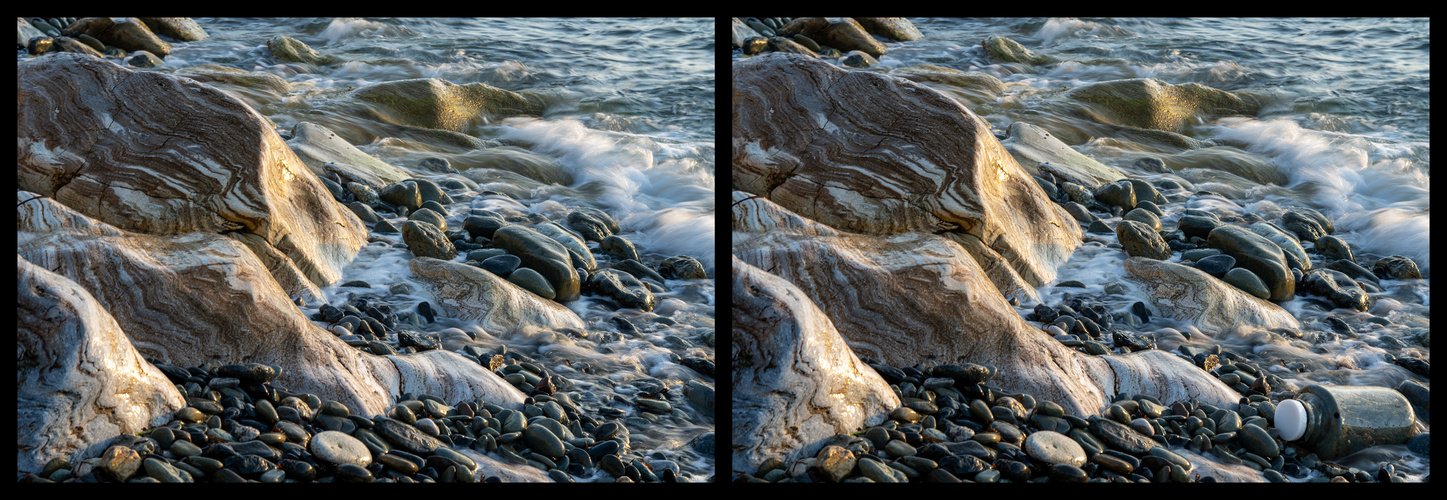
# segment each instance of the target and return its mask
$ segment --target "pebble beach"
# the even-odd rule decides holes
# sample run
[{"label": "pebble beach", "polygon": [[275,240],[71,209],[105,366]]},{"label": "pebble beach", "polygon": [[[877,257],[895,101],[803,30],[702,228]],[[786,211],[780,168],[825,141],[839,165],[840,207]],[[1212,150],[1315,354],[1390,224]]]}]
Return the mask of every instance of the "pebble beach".
[{"label": "pebble beach", "polygon": [[[308,322],[304,333],[345,359],[401,371],[373,371],[388,401],[374,412],[374,394],[338,394],[301,359],[269,359],[264,336],[206,354],[146,337],[109,302],[127,300],[90,289],[132,339],[150,374],[158,370],[183,403],[130,433],[79,437],[87,449],[17,473],[21,482],[708,482],[714,479],[714,79],[711,19],[287,19],[183,18],[203,33],[189,37],[155,27],[158,44],[144,48],[85,34],[90,24],[138,26],[136,18],[22,18],[20,66],[95,64],[117,74],[150,73],[178,80],[181,89],[243,104],[296,159],[285,179],[311,175],[314,197],[334,206],[360,239],[330,279],[293,254],[298,238],[252,245],[271,272],[230,278],[222,284],[252,293],[286,292],[289,309],[274,313]],[[152,237],[148,227],[134,227],[70,203],[59,212],[91,224]],[[20,197],[38,204],[67,199],[39,184],[22,186]],[[406,100],[440,97],[442,107],[416,115]],[[101,46],[83,62],[70,42]],[[63,244],[52,238],[29,248],[43,253]],[[46,231],[21,223],[21,232],[33,240]],[[22,395],[22,407],[49,398]],[[217,232],[249,231],[244,222]],[[20,261],[43,258],[22,248]],[[45,39],[25,36],[27,24]]]},{"label": "pebble beach", "polygon": [[[830,321],[865,370],[796,352],[799,362],[844,367],[816,371],[820,388],[860,382],[856,391],[874,394],[861,408],[879,408],[868,425],[836,425],[812,438],[739,442],[733,480],[747,482],[1428,482],[1430,476],[1430,213],[1426,19],[1345,20],[734,18],[734,72],[793,70],[821,81],[823,98],[799,97],[801,111],[812,115],[820,134],[840,133],[843,148],[793,149],[789,141],[735,132],[735,176],[760,176],[761,184],[735,183],[735,258],[792,282]],[[917,171],[932,172],[938,156],[916,161],[909,145],[869,154],[871,147],[909,140],[853,123],[859,116],[883,115],[880,131],[895,117],[852,101],[836,85],[904,80],[897,88],[874,84],[876,102],[935,90],[988,126],[990,133],[1077,230],[1056,275],[1032,283],[1033,270],[989,240],[1016,272],[998,273],[954,232],[966,232],[937,222],[933,234],[943,234],[969,249],[999,293],[1026,326],[1012,343],[1054,342],[1074,353],[1044,347],[1068,379],[1096,377],[1089,359],[1141,359],[1152,351],[1168,353],[1171,369],[1155,354],[1146,366],[1200,391],[1201,397],[1157,398],[1166,384],[1107,388],[1100,406],[1072,412],[1072,403],[1018,388],[1034,380],[1035,368],[980,361],[969,340],[956,343],[941,333],[929,344],[892,348],[892,314],[958,316],[917,305],[932,294],[891,305],[826,291],[829,271],[779,271],[778,261],[815,265],[787,254],[845,242],[877,266],[858,273],[894,273],[916,285],[954,290],[963,270],[935,284],[897,264],[875,241],[906,241],[895,234],[911,221],[860,223],[848,216],[861,199],[840,194],[845,189],[885,199],[902,176],[853,186],[850,174],[822,168],[803,174],[829,179],[835,216],[794,201],[793,181],[756,173],[797,161],[806,166],[865,151],[849,158],[900,157]],[[1336,453],[1284,438],[1276,417],[1282,404],[1310,387],[1373,387],[1393,403],[1360,410],[1388,426],[1386,414],[1413,410],[1414,417],[1391,422],[1399,439]],[[1136,104],[1115,104],[1141,88],[1166,90],[1169,105],[1135,116]],[[777,112],[780,101],[746,79],[734,111],[767,101]],[[853,259],[822,260],[854,277]],[[777,410],[735,392],[735,405]],[[951,220],[938,201],[923,211]],[[843,411],[823,421],[861,422]],[[932,245],[919,262],[939,263]],[[936,327],[973,336],[969,326]]]}]

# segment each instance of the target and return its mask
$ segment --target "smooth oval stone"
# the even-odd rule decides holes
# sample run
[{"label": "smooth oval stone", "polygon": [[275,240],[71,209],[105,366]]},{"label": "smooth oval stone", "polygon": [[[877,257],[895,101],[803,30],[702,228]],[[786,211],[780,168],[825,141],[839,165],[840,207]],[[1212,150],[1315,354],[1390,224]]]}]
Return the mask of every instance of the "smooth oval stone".
[{"label": "smooth oval stone", "polygon": [[1052,431],[1039,431],[1029,435],[1025,440],[1023,450],[1033,459],[1049,464],[1064,464],[1076,467],[1086,464],[1086,457],[1084,449],[1072,439],[1062,434]]},{"label": "smooth oval stone", "polygon": [[516,256],[504,254],[490,257],[482,261],[481,266],[484,269],[503,277],[507,277],[521,266],[521,259]]},{"label": "smooth oval stone", "polygon": [[860,460],[857,464],[861,474],[876,482],[883,483],[899,483],[908,482],[904,473],[875,460]]},{"label": "smooth oval stone", "polygon": [[1374,263],[1371,270],[1374,275],[1381,279],[1393,279],[1397,280],[1410,279],[1423,279],[1420,270],[1416,263],[1409,258],[1401,255],[1392,255],[1392,256],[1380,258]]},{"label": "smooth oval stone", "polygon": [[1134,466],[1130,463],[1118,457],[1104,453],[1099,453],[1091,456],[1091,461],[1111,471],[1122,475],[1129,474],[1134,471]]},{"label": "smooth oval stone", "polygon": [[148,476],[158,480],[163,483],[181,483],[185,482],[179,471],[173,466],[162,460],[155,458],[146,458],[142,464]]},{"label": "smooth oval stone", "polygon": [[561,440],[551,431],[544,426],[540,425],[532,425],[523,430],[523,439],[534,451],[550,458],[560,458],[565,455],[566,451]]},{"label": "smooth oval stone", "polygon": [[1091,421],[1090,426],[1091,434],[1105,444],[1113,448],[1130,454],[1137,455],[1146,453],[1155,445],[1153,441],[1123,424],[1107,419],[1102,418]]},{"label": "smooth oval stone", "polygon": [[1129,182],[1122,180],[1105,185],[1096,190],[1094,194],[1095,200],[1100,203],[1107,206],[1118,206],[1125,210],[1131,210],[1135,208],[1138,197],[1133,185]]},{"label": "smooth oval stone", "polygon": [[254,477],[269,471],[275,469],[275,464],[265,459],[255,455],[239,455],[225,459],[223,462],[225,469],[230,470],[244,477]]},{"label": "smooth oval stone", "polygon": [[600,243],[600,251],[604,254],[619,260],[638,260],[638,254],[632,243],[626,239],[617,235],[613,235],[604,238]]},{"label": "smooth oval stone", "polygon": [[1281,452],[1275,440],[1263,429],[1254,425],[1244,425],[1237,433],[1237,437],[1243,448],[1259,456],[1269,459],[1277,457]]},{"label": "smooth oval stone", "polygon": [[376,461],[386,467],[403,473],[407,475],[415,474],[420,469],[417,464],[394,453],[389,452],[378,456]]},{"label": "smooth oval stone", "polygon": [[426,222],[434,226],[441,231],[446,231],[448,228],[445,218],[437,212],[428,208],[421,208],[410,213],[407,220],[413,221]]},{"label": "smooth oval stone", "polygon": [[917,452],[915,448],[902,441],[896,440],[891,440],[884,446],[883,450],[887,452],[893,457],[901,457],[914,456]]},{"label": "smooth oval stone", "polygon": [[1056,464],[1051,467],[1050,476],[1051,480],[1070,483],[1083,483],[1089,481],[1089,475],[1083,470],[1076,466],[1065,464]]},{"label": "smooth oval stone", "polygon": [[435,438],[414,427],[395,420],[383,417],[374,419],[375,424],[371,431],[383,438],[393,445],[403,450],[420,455],[432,455],[437,448],[443,446],[442,442]]},{"label": "smooth oval stone", "polygon": [[416,182],[409,180],[392,184],[383,189],[379,194],[379,198],[386,203],[396,206],[404,207],[411,211],[420,208],[423,202]]},{"label": "smooth oval stone", "polygon": [[1222,281],[1232,285],[1251,295],[1261,299],[1268,299],[1270,296],[1266,284],[1255,274],[1244,268],[1233,268],[1222,277]]},{"label": "smooth oval stone", "polygon": [[532,269],[525,267],[517,267],[507,278],[508,281],[545,299],[552,300],[557,296],[552,287],[542,275]]},{"label": "smooth oval stone", "polygon": [[181,440],[175,440],[172,444],[169,449],[172,453],[178,457],[187,457],[198,456],[203,452],[200,448],[190,442]]},{"label": "smooth oval stone", "polygon": [[324,431],[312,437],[309,448],[312,454],[318,458],[333,464],[353,464],[364,467],[372,462],[371,454],[367,447],[358,439],[338,431]]},{"label": "smooth oval stone", "polygon": [[1188,471],[1192,469],[1192,464],[1183,457],[1162,447],[1157,446],[1149,451],[1149,454],[1163,459]]},{"label": "smooth oval stone", "polygon": [[1162,231],[1162,223],[1156,214],[1144,208],[1136,208],[1126,214],[1123,219],[1139,222],[1149,227],[1154,231]]},{"label": "smooth oval stone", "polygon": [[1196,262],[1196,268],[1218,278],[1221,278],[1234,267],[1236,261],[1232,256],[1219,254],[1209,256],[1201,259]]},{"label": "smooth oval stone", "polygon": [[1268,300],[1278,302],[1289,300],[1295,293],[1295,277],[1287,264],[1284,252],[1280,247],[1265,237],[1239,227],[1226,225],[1212,229],[1207,238],[1207,246],[1219,249],[1225,254],[1235,258],[1238,266],[1252,272],[1264,283],[1269,291]]},{"label": "smooth oval stone", "polygon": [[1147,437],[1150,437],[1154,435],[1154,429],[1148,420],[1142,418],[1138,418],[1130,421],[1130,425],[1132,429]]},{"label": "smooth oval stone", "polygon": [[963,363],[961,364],[955,364],[939,365],[933,368],[932,375],[936,377],[945,377],[954,379],[958,387],[970,386],[981,383],[989,379],[991,375],[987,366],[969,363]]}]

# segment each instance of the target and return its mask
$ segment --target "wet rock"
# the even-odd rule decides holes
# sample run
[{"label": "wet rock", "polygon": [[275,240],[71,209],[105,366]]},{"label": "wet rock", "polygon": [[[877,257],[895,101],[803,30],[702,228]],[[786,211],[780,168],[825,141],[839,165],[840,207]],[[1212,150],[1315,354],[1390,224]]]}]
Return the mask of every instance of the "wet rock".
[{"label": "wet rock", "polygon": [[492,242],[494,247],[506,250],[520,259],[523,266],[533,269],[545,278],[553,288],[559,302],[568,302],[578,299],[580,288],[579,277],[572,264],[566,248],[561,244],[545,235],[526,227],[514,225],[498,229],[494,234]]},{"label": "wet rock", "polygon": [[632,243],[626,239],[615,235],[606,237],[600,242],[600,249],[604,254],[615,258],[619,260],[637,260],[638,256],[637,252]]},{"label": "wet rock", "polygon": [[410,180],[392,184],[381,190],[379,194],[380,199],[385,202],[392,205],[405,208],[410,211],[414,211],[421,208],[423,202],[421,198],[420,193],[415,182]]},{"label": "wet rock", "polygon": [[90,17],[79,20],[63,31],[66,35],[87,34],[109,45],[115,46],[129,52],[143,50],[164,58],[172,52],[170,44],[160,39],[139,18],[107,17]]},{"label": "wet rock", "polygon": [[911,41],[923,38],[923,36],[918,30],[908,19],[900,17],[855,17],[854,19],[869,33],[887,38],[896,41]]},{"label": "wet rock", "polygon": [[1208,256],[1197,261],[1195,267],[1200,270],[1218,278],[1222,278],[1229,271],[1235,266],[1235,259],[1229,255],[1220,254]]},{"label": "wet rock", "polygon": [[1154,442],[1124,424],[1102,418],[1097,418],[1090,421],[1090,432],[1105,444],[1113,448],[1132,455],[1140,455],[1149,452],[1151,448],[1155,446]]},{"label": "wet rock", "polygon": [[1016,41],[1009,38],[997,35],[989,35],[982,42],[982,46],[987,56],[993,61],[1007,63],[1020,63],[1029,65],[1046,64],[1057,62],[1053,57],[1037,55]]},{"label": "wet rock", "polygon": [[[735,433],[732,466],[735,471],[754,472],[769,457],[783,457],[789,461],[817,455],[825,438],[881,423],[885,413],[899,406],[899,399],[880,376],[857,359],[825,314],[794,285],[735,258],[732,263],[733,287],[734,368],[732,373],[735,398],[732,404]],[[816,397],[831,401],[829,405],[815,406]]]},{"label": "wet rock", "polygon": [[654,296],[647,286],[630,274],[613,269],[604,269],[590,275],[587,283],[589,292],[609,298],[619,303],[621,307],[639,309],[643,311],[651,311],[654,306]]},{"label": "wet rock", "polygon": [[401,230],[404,241],[411,252],[418,257],[429,257],[441,260],[451,260],[456,257],[458,252],[454,246],[438,228],[430,223],[410,220],[403,223]]},{"label": "wet rock", "polygon": [[1249,270],[1242,268],[1234,268],[1227,272],[1222,278],[1223,281],[1249,294],[1261,299],[1267,299],[1269,296],[1269,292],[1262,280]]},{"label": "wet rock", "polygon": [[661,276],[667,279],[679,279],[684,280],[707,279],[707,275],[703,265],[698,260],[688,256],[678,255],[666,259],[662,262],[658,271]]},{"label": "wet rock", "polygon": [[319,66],[338,64],[345,61],[339,58],[329,55],[324,55],[299,40],[286,35],[276,35],[266,41],[267,48],[277,62],[288,62],[309,64]]},{"label": "wet rock", "polygon": [[1265,222],[1256,222],[1250,228],[1251,232],[1265,237],[1282,249],[1288,268],[1304,271],[1312,269],[1311,263],[1303,248],[1296,238]]},{"label": "wet rock", "polygon": [[1324,259],[1333,260],[1345,259],[1349,261],[1354,261],[1354,257],[1349,245],[1339,237],[1331,236],[1322,236],[1315,241],[1315,251],[1321,254]]},{"label": "wet rock", "polygon": [[209,36],[200,25],[190,18],[186,17],[141,17],[140,20],[155,34],[170,37],[185,42],[204,40]]},{"label": "wet rock", "polygon": [[1123,264],[1128,278],[1147,287],[1143,290],[1152,296],[1151,302],[1162,315],[1174,319],[1194,322],[1201,330],[1211,332],[1221,331],[1240,325],[1257,325],[1263,328],[1301,328],[1291,313],[1270,302],[1259,299],[1233,286],[1229,286],[1198,269],[1174,263],[1142,258],[1130,258]]},{"label": "wet rock", "polygon": [[1130,256],[1164,260],[1169,259],[1172,254],[1171,250],[1157,232],[1145,224],[1132,220],[1124,220],[1116,227],[1116,234],[1123,250]]},{"label": "wet rock", "polygon": [[577,314],[558,303],[543,299],[494,274],[465,264],[418,257],[408,262],[409,267],[436,300],[431,306],[443,315],[476,322],[488,331],[507,331],[529,325],[553,329],[568,328],[583,328],[584,324]]},{"label": "wet rock", "polygon": [[1184,215],[1178,220],[1177,227],[1187,238],[1198,237],[1203,239],[1207,237],[1210,231],[1222,224],[1217,220],[1210,217],[1190,215]]},{"label": "wet rock", "polygon": [[1253,272],[1265,283],[1270,292],[1269,300],[1276,302],[1289,300],[1294,296],[1295,279],[1287,264],[1285,255],[1281,248],[1267,238],[1235,226],[1222,226],[1212,230],[1207,239],[1207,245],[1235,258],[1238,266]]},{"label": "wet rock", "polygon": [[1065,92],[1065,97],[1087,105],[1094,114],[1094,119],[1114,124],[1149,129],[1178,132],[1198,116],[1255,115],[1261,104],[1252,96],[1224,91],[1194,83],[1175,85],[1151,78],[1138,78],[1105,81],[1075,87]]},{"label": "wet rock", "polygon": [[1094,194],[1096,201],[1104,205],[1120,207],[1124,210],[1130,210],[1134,209],[1137,203],[1137,197],[1132,184],[1123,180],[1104,185],[1097,189]]},{"label": "wet rock", "polygon": [[377,83],[353,90],[350,95],[355,99],[371,104],[362,110],[381,122],[427,128],[463,132],[471,125],[486,120],[518,115],[539,115],[544,107],[543,99],[529,92],[513,92],[481,83],[455,84],[435,77]]},{"label": "wet rock", "polygon": [[552,300],[556,297],[555,293],[545,278],[544,278],[534,270],[521,266],[507,276],[508,281],[545,299]]},{"label": "wet rock", "polygon": [[1416,263],[1407,257],[1399,255],[1388,256],[1378,260],[1373,264],[1372,271],[1379,279],[1422,279],[1422,275]]},{"label": "wet rock", "polygon": [[1303,292],[1327,298],[1335,307],[1353,309],[1359,311],[1366,311],[1369,306],[1369,298],[1365,290],[1344,274],[1330,269],[1316,269],[1307,272],[1303,277],[1301,288]]},{"label": "wet rock", "polygon": [[831,23],[823,18],[797,18],[779,29],[781,30],[804,35],[817,42],[846,52],[858,50],[876,58],[885,53],[885,46],[870,35],[860,23],[851,18],[842,18]]},{"label": "wet rock", "polygon": [[[310,170],[319,177],[335,173],[345,181],[354,182],[376,189],[409,179],[411,175],[362,151],[327,127],[314,123],[303,121],[297,123],[292,129],[292,136],[286,144],[306,166]],[[370,204],[370,200],[357,199]]]},{"label": "wet rock", "polygon": [[498,229],[510,225],[501,216],[493,215],[470,215],[465,218],[463,222],[462,228],[475,238],[480,237],[491,239]]}]

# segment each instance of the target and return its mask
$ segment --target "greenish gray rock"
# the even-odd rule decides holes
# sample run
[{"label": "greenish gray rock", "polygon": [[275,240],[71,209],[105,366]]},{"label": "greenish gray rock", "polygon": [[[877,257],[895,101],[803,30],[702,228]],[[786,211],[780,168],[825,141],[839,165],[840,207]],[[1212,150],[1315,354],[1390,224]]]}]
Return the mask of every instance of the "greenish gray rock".
[{"label": "greenish gray rock", "polygon": [[[507,280],[541,297],[551,300],[555,299],[556,293],[544,277],[532,269],[525,267],[519,267],[512,271],[508,276]],[[494,273],[496,274],[503,275],[503,273]]]},{"label": "greenish gray rock", "polygon": [[1110,447],[1132,455],[1140,455],[1148,452],[1152,447],[1156,446],[1153,441],[1125,425],[1108,419],[1096,418],[1090,422],[1090,432],[1102,442]]},{"label": "greenish gray rock", "polygon": [[[1137,208],[1128,212],[1124,217],[1124,219],[1141,223],[1149,227],[1154,231],[1162,231],[1162,225],[1160,220],[1155,213],[1141,208]],[[1148,202],[1139,202],[1143,204]]]},{"label": "greenish gray rock", "polygon": [[1116,235],[1124,251],[1129,255],[1161,260],[1166,260],[1171,257],[1172,251],[1158,233],[1145,224],[1132,220],[1122,220],[1116,229]]},{"label": "greenish gray rock", "polygon": [[1118,206],[1125,210],[1130,210],[1134,209],[1137,203],[1137,197],[1132,184],[1124,180],[1107,184],[1096,190],[1094,194],[1096,201],[1107,206]]},{"label": "greenish gray rock", "polygon": [[1329,235],[1318,238],[1315,243],[1315,251],[1322,255],[1324,259],[1331,260],[1338,260],[1343,259],[1350,260],[1354,260],[1353,254],[1348,244],[1339,237]]},{"label": "greenish gray rock", "polygon": [[619,260],[638,260],[638,254],[632,243],[626,239],[615,235],[604,238],[600,243],[600,249],[604,254],[615,258]]},{"label": "greenish gray rock", "polygon": [[535,230],[523,226],[511,225],[497,230],[493,236],[492,243],[494,247],[503,249],[518,257],[524,266],[532,269],[544,277],[553,288],[558,302],[569,302],[578,299],[581,283],[567,250],[562,244]]},{"label": "greenish gray rock", "polygon": [[1365,290],[1353,280],[1341,272],[1330,269],[1314,269],[1304,274],[1300,288],[1303,292],[1327,298],[1335,307],[1353,309],[1359,311],[1366,311],[1369,306],[1369,297]]},{"label": "greenish gray rock", "polygon": [[1051,64],[1057,62],[1055,58],[1036,54],[1014,40],[1003,36],[995,35],[989,35],[981,42],[987,56],[993,61],[1007,63],[1019,63],[1033,65]]},{"label": "greenish gray rock", "polygon": [[336,57],[322,54],[301,41],[286,35],[275,35],[267,41],[267,46],[275,60],[279,62],[291,62],[309,64],[320,66],[338,64],[345,61]]},{"label": "greenish gray rock", "polygon": [[531,425],[522,431],[522,436],[525,442],[534,451],[547,457],[557,459],[563,457],[566,452],[561,439],[557,436],[545,426],[541,425]]},{"label": "greenish gray rock", "polygon": [[1262,299],[1269,299],[1269,292],[1262,280],[1249,270],[1238,267],[1230,270],[1221,277],[1223,281],[1236,287],[1252,295]]},{"label": "greenish gray rock", "polygon": [[907,478],[902,471],[897,470],[890,467],[877,460],[871,460],[867,459],[858,461],[857,465],[862,475],[876,482],[883,483],[902,483],[907,482]]},{"label": "greenish gray rock", "polygon": [[1207,238],[1207,246],[1218,249],[1236,259],[1237,265],[1252,272],[1265,283],[1270,293],[1268,300],[1279,302],[1290,300],[1294,295],[1296,284],[1281,247],[1262,236],[1236,226],[1227,225],[1212,229]]},{"label": "greenish gray rock", "polygon": [[707,275],[703,265],[698,260],[688,256],[678,255],[666,259],[662,262],[658,271],[662,277],[670,279],[690,280],[697,279],[706,279]]},{"label": "greenish gray rock", "polygon": [[1282,231],[1269,223],[1263,221],[1255,223],[1250,227],[1250,231],[1266,238],[1282,249],[1289,268],[1305,271],[1311,269],[1311,263],[1302,246],[1296,238]]},{"label": "greenish gray rock", "polygon": [[1237,433],[1238,440],[1246,450],[1268,460],[1277,457],[1280,453],[1280,449],[1276,441],[1263,429],[1255,425],[1248,425],[1243,426]]},{"label": "greenish gray rock", "polygon": [[643,311],[651,311],[654,306],[654,297],[649,288],[636,278],[629,274],[615,269],[602,269],[588,277],[588,287],[591,293],[606,297],[618,302],[621,307],[639,309]]},{"label": "greenish gray rock", "polygon": [[497,230],[511,224],[504,220],[501,216],[495,215],[469,215],[463,220],[462,228],[467,231],[474,237],[491,238]]},{"label": "greenish gray rock", "polygon": [[1383,257],[1373,264],[1372,271],[1376,276],[1382,279],[1422,279],[1422,275],[1416,263],[1409,258],[1401,255],[1393,255],[1388,257]]},{"label": "greenish gray rock", "polygon": [[394,206],[403,207],[411,211],[421,208],[423,202],[416,182],[409,180],[389,185],[379,193],[379,198],[383,201]]},{"label": "greenish gray rock", "polygon": [[376,417],[373,419],[374,425],[370,430],[398,448],[411,453],[425,456],[433,454],[438,447],[445,446],[442,442],[414,427],[392,419],[383,417]]}]

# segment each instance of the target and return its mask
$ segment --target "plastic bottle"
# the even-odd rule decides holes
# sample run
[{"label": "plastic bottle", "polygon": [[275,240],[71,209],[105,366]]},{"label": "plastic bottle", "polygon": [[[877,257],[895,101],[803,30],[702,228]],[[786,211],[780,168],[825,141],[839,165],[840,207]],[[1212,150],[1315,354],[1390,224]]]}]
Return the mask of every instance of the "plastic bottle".
[{"label": "plastic bottle", "polygon": [[1314,450],[1321,459],[1331,459],[1346,455],[1371,446],[1404,443],[1417,433],[1414,427],[1415,415],[1411,405],[1401,394],[1391,388],[1363,386],[1331,386],[1312,385],[1298,391],[1295,399],[1284,400],[1277,406],[1274,423],[1284,441],[1295,442]]}]

